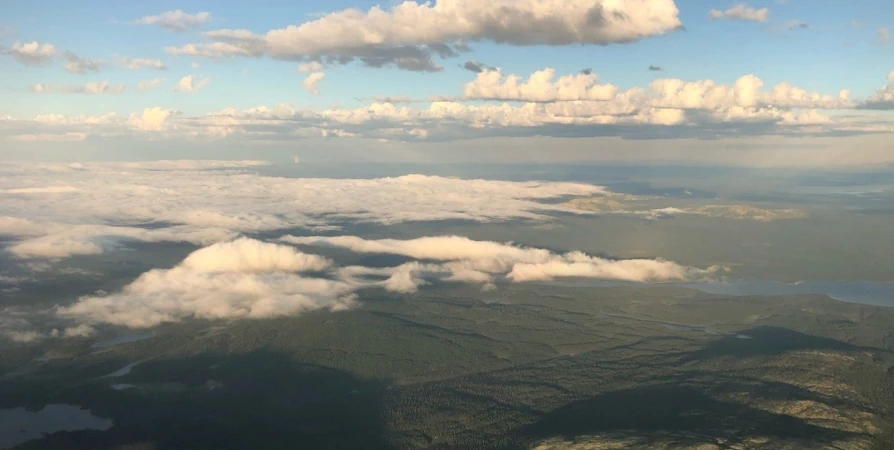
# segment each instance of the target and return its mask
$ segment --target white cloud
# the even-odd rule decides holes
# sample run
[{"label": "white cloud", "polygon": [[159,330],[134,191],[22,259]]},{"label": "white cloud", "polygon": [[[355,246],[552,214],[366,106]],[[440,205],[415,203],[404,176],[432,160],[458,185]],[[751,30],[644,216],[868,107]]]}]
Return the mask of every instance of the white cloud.
[{"label": "white cloud", "polygon": [[[146,242],[183,242],[204,245],[234,238],[238,233],[215,226],[201,227],[176,226],[159,229],[151,229],[126,226],[113,226],[101,224],[82,224],[74,223],[64,224],[49,222],[34,221],[12,217],[0,217],[0,236],[15,237],[19,239],[6,246],[6,252],[20,259],[61,259],[76,255],[96,255],[119,246],[121,242],[130,240]],[[64,192],[53,192],[44,190],[26,193],[33,201],[39,194],[43,194],[43,199],[60,202],[71,201],[80,197],[75,190]]]},{"label": "white cloud", "polygon": [[16,42],[9,47],[4,48],[0,48],[0,52],[11,56],[19,62],[26,65],[33,66],[42,65],[54,59],[57,54],[57,50],[52,44],[46,43],[40,43],[34,41],[24,43],[20,42]]},{"label": "white cloud", "polygon": [[[826,111],[879,107],[883,92],[868,99],[852,99],[847,88],[835,93],[810,92],[786,82],[767,87],[756,75],[743,75],[730,84],[719,83],[709,79],[692,81],[669,78],[655,79],[644,88],[636,87],[620,91],[611,84],[597,84],[593,71],[556,77],[554,69],[546,68],[525,78],[493,71],[479,73],[459,97],[465,100],[492,98],[509,103],[458,101],[445,96],[432,98],[427,106],[380,102],[352,109],[333,107],[323,110],[297,109],[287,105],[263,106],[241,110],[230,108],[196,117],[179,116],[166,118],[165,127],[136,129],[159,131],[155,139],[228,139],[275,144],[301,138],[352,137],[398,141],[443,141],[489,137],[555,136],[640,138],[644,136],[671,138],[704,138],[787,135],[857,134],[894,132],[894,125],[876,115],[861,113],[832,115]],[[106,127],[95,126],[90,129],[60,129],[59,124],[0,116],[0,132],[12,139],[18,135],[57,135],[73,131],[106,137],[121,136],[137,124],[119,119],[110,121]],[[197,90],[208,82],[188,76],[174,89]],[[319,79],[313,72],[307,80],[312,91]],[[39,85],[33,89],[49,91],[59,87]]]},{"label": "white cloud", "polygon": [[303,88],[314,95],[318,95],[319,93],[318,85],[325,77],[325,73],[321,72],[313,72],[304,79],[302,83]]},{"label": "white cloud", "polygon": [[[283,240],[306,245],[334,245],[361,252],[398,254],[438,261],[443,263],[410,262],[394,267],[375,268],[359,266],[333,267],[331,261],[315,255],[300,252],[291,247],[244,238],[199,249],[171,269],[156,269],[146,272],[116,294],[81,297],[74,305],[58,308],[58,315],[81,322],[70,335],[87,333],[91,324],[102,323],[141,328],[192,318],[212,319],[261,318],[300,314],[309,311],[323,309],[338,311],[357,306],[357,291],[378,287],[391,291],[409,293],[428,283],[427,278],[478,284],[487,290],[494,289],[493,279],[498,277],[515,282],[551,280],[556,277],[584,277],[613,280],[644,281],[690,280],[708,278],[720,268],[698,269],[660,260],[607,260],[575,252],[556,254],[543,249],[528,248],[455,236],[422,238],[410,240],[368,240],[351,236],[298,238],[287,235]],[[327,270],[328,278],[314,278],[299,273]]]},{"label": "white cloud", "polygon": [[318,72],[322,70],[323,66],[320,62],[316,61],[311,61],[311,62],[300,64],[298,70],[303,73]]},{"label": "white cloud", "polygon": [[[280,239],[293,244],[334,246],[361,253],[396,254],[419,259],[450,262],[440,265],[404,265],[402,270],[393,272],[393,283],[398,286],[397,290],[408,291],[412,285],[418,285],[413,274],[419,272],[447,272],[451,281],[490,283],[493,276],[502,276],[516,282],[552,280],[557,277],[577,277],[644,282],[699,279],[709,276],[720,269],[716,267],[701,269],[686,267],[670,261],[637,259],[631,260],[611,260],[590,256],[580,252],[557,254],[544,249],[521,247],[506,243],[473,240],[459,236],[441,236],[402,240],[391,239],[371,240],[353,236],[322,237],[304,237],[286,236]],[[348,267],[344,270],[355,276],[357,269]]]},{"label": "white cloud", "polygon": [[725,10],[711,9],[708,14],[711,19],[718,20],[737,20],[750,21],[765,22],[768,20],[769,10],[766,8],[755,9],[744,4],[737,4]]},{"label": "white cloud", "polygon": [[451,57],[466,46],[453,44],[458,41],[469,42],[485,41],[513,45],[542,45],[603,44],[632,41],[669,32],[682,26],[674,0],[496,0],[488,2],[473,0],[442,0],[429,3],[403,2],[386,11],[376,6],[367,12],[351,9],[326,14],[312,21],[258,34],[242,29],[224,29],[204,33],[212,42],[168,48],[169,53],[217,58],[227,56],[267,56],[278,59],[293,60],[321,57],[332,63],[346,63],[356,59],[371,67],[393,66],[408,70],[432,71],[441,69],[432,60],[433,56]]},{"label": "white cloud", "polygon": [[876,30],[876,42],[880,45],[886,45],[890,43],[890,34],[888,28],[882,27]]},{"label": "white cloud", "polygon": [[167,70],[168,68],[161,60],[148,58],[118,58],[117,63],[125,68],[132,70],[146,69]]},{"label": "white cloud", "polygon": [[59,85],[35,84],[29,87],[29,90],[36,93],[64,93],[68,94],[75,93],[96,95],[101,94],[118,94],[124,91],[126,86],[122,84],[111,84],[109,80],[101,81],[89,82],[83,85]]},{"label": "white cloud", "polygon": [[263,318],[287,315],[297,315],[303,312],[321,309],[337,311],[354,307],[356,298],[350,294],[357,287],[341,281],[305,277],[295,273],[305,270],[317,270],[325,266],[326,261],[318,256],[301,254],[290,247],[246,239],[242,239],[231,243],[219,244],[193,252],[180,264],[171,269],[155,269],[143,274],[120,292],[105,296],[82,297],[76,304],[59,309],[59,316],[77,319],[85,323],[107,323],[137,328],[150,327],[166,322],[174,322],[189,318],[219,319],[238,318]]},{"label": "white cloud", "polygon": [[73,327],[66,328],[63,332],[64,337],[71,338],[89,337],[95,334],[96,330],[92,327],[85,324],[81,324]]},{"label": "white cloud", "polygon": [[178,9],[177,10],[167,11],[158,15],[148,15],[136,20],[134,23],[142,25],[154,25],[172,31],[185,31],[197,28],[210,20],[211,16],[210,12],[199,12],[194,14],[190,14]]},{"label": "white cloud", "polygon": [[200,80],[196,80],[196,77],[193,75],[188,75],[183,77],[178,81],[177,85],[173,90],[180,92],[196,92],[202,89],[208,85],[210,81],[210,77],[206,77]]},{"label": "white cloud", "polygon": [[253,273],[322,271],[331,265],[331,261],[319,256],[301,253],[290,247],[245,238],[241,238],[231,242],[219,243],[193,252],[184,259],[180,266],[196,272],[230,272]]},{"label": "white cloud", "polygon": [[[385,223],[434,220],[498,221],[514,219],[549,220],[549,211],[578,212],[572,208],[542,201],[567,196],[591,196],[606,192],[600,187],[586,184],[471,180],[416,175],[368,180],[266,177],[252,171],[259,161],[216,162],[186,161],[163,161],[148,163],[90,163],[75,167],[63,165],[0,164],[0,187],[9,216],[0,218],[0,235],[7,237],[6,251],[19,258],[60,258],[76,254],[95,254],[126,245],[130,241],[159,242],[187,242],[204,245],[231,239],[242,233],[302,228],[321,230],[332,229],[344,221]],[[146,222],[169,223],[167,227],[143,227]],[[256,202],[260,196],[270,201]]]},{"label": "white cloud", "polygon": [[858,106],[861,108],[867,109],[890,110],[894,110],[894,71],[891,71],[887,77],[887,84],[873,94]]},{"label": "white cloud", "polygon": [[102,61],[85,59],[69,51],[66,51],[64,55],[67,62],[64,66],[65,70],[71,73],[78,74],[83,74],[89,72],[97,72],[106,64]]},{"label": "white cloud", "polygon": [[140,130],[149,131],[159,131],[165,129],[169,118],[176,114],[174,110],[157,107],[144,109],[141,115],[132,114],[128,120],[128,124]]},{"label": "white cloud", "polygon": [[607,101],[615,98],[618,93],[618,87],[608,84],[597,84],[598,75],[594,73],[566,75],[560,77],[554,81],[555,70],[551,68],[536,71],[525,81],[521,81],[517,75],[508,75],[504,76],[501,72],[493,70],[479,72],[474,81],[466,84],[463,89],[463,97],[467,99],[502,100],[508,100],[532,102],[547,102],[584,100]]},{"label": "white cloud", "polygon": [[136,89],[142,92],[155,89],[159,87],[162,81],[160,77],[155,78],[141,81],[136,85]]}]

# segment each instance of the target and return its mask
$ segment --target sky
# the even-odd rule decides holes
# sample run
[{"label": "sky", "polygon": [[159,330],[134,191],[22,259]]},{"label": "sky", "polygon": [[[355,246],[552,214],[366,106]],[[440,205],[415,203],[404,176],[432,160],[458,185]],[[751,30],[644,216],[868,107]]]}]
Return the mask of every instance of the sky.
[{"label": "sky", "polygon": [[428,2],[300,1],[217,2],[189,0],[142,2],[46,0],[40,3],[6,0],[0,26],[0,160],[134,160],[168,158],[241,158],[405,162],[508,162],[579,161],[678,162],[741,165],[874,165],[894,163],[894,12],[888,1],[762,0],[745,3],[699,0],[445,0]]}]

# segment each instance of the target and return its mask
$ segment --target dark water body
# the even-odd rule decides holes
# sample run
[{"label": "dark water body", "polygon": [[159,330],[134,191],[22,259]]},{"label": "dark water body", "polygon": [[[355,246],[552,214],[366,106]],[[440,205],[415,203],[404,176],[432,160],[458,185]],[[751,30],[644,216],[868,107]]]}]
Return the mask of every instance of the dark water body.
[{"label": "dark water body", "polygon": [[23,408],[0,409],[0,449],[10,448],[27,441],[41,438],[45,434],[61,431],[92,430],[107,430],[113,425],[112,420],[94,416],[89,410],[83,409],[75,405],[57,404],[50,404],[38,411],[29,411]]},{"label": "dark water body", "polygon": [[99,349],[106,349],[114,346],[151,338],[155,336],[155,333],[149,333],[131,334],[121,335],[111,339],[94,343],[91,347]]},{"label": "dark water body", "polygon": [[894,283],[853,281],[854,282],[833,281],[829,282],[817,281],[805,281],[791,284],[772,281],[693,282],[657,283],[652,284],[590,280],[567,281],[551,282],[547,284],[570,286],[587,286],[600,287],[623,286],[658,286],[679,287],[693,289],[711,294],[741,296],[761,295],[766,296],[820,294],[842,301],[869,305],[894,307]]}]

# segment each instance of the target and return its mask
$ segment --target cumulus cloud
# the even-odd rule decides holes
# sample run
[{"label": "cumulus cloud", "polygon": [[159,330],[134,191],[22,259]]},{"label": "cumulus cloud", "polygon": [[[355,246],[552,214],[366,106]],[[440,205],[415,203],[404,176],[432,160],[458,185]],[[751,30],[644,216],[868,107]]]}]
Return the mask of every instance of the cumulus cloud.
[{"label": "cumulus cloud", "polygon": [[200,12],[193,14],[189,14],[179,9],[164,12],[158,15],[148,15],[134,21],[135,24],[144,25],[154,25],[172,31],[185,31],[197,28],[210,20],[211,16],[210,12]]},{"label": "cumulus cloud", "polygon": [[765,8],[756,9],[744,4],[737,4],[725,10],[711,9],[708,14],[711,19],[718,20],[735,20],[750,21],[765,22],[768,20],[769,10]]},{"label": "cumulus cloud", "polygon": [[109,80],[101,81],[89,82],[83,85],[61,85],[35,84],[29,87],[29,91],[37,93],[64,93],[69,94],[73,93],[94,95],[105,94],[118,94],[124,91],[126,86],[122,84],[111,84]]},{"label": "cumulus cloud", "polygon": [[196,92],[202,89],[207,86],[210,82],[210,77],[206,77],[198,81],[194,75],[188,75],[183,77],[178,81],[177,85],[174,89],[175,91],[188,93],[192,92]]},{"label": "cumulus cloud", "polygon": [[887,84],[873,94],[857,107],[865,109],[890,110],[894,110],[894,71],[891,71],[887,77]]},{"label": "cumulus cloud", "polygon": [[434,57],[452,57],[465,50],[467,42],[487,41],[512,45],[543,45],[604,44],[633,41],[666,33],[682,26],[674,0],[563,0],[529,1],[499,0],[488,2],[469,0],[442,0],[428,3],[403,2],[387,10],[375,7],[366,12],[350,9],[326,14],[312,21],[258,34],[242,29],[223,29],[204,33],[211,42],[167,48],[169,53],[213,58],[238,56],[245,57],[267,56],[275,59],[298,60],[309,58],[325,58],[327,62],[343,64],[358,60],[370,67],[395,67],[406,70],[433,71],[441,69],[432,61]]},{"label": "cumulus cloud", "polygon": [[145,108],[140,116],[132,114],[128,120],[128,124],[140,130],[149,131],[158,131],[164,129],[167,123],[167,120],[176,113],[174,110],[157,107]]},{"label": "cumulus cloud", "polygon": [[[512,244],[473,240],[458,236],[427,237],[408,240],[368,240],[352,236],[326,237],[304,237],[284,236],[283,241],[309,246],[328,245],[342,247],[356,252],[397,254],[436,262],[411,261],[395,267],[333,266],[332,262],[319,256],[301,252],[292,247],[245,238],[216,244],[195,251],[172,269],[150,269],[117,293],[82,297],[75,304],[57,309],[58,316],[80,322],[66,335],[79,336],[91,332],[93,324],[104,323],[139,328],[144,328],[194,318],[207,319],[260,318],[298,315],[304,312],[322,309],[337,311],[357,306],[358,291],[378,287],[393,292],[412,293],[432,279],[478,284],[485,290],[493,290],[495,277],[514,282],[544,281],[560,277],[579,277],[640,282],[701,279],[712,275],[718,268],[699,269],[661,260],[609,260],[575,252],[557,254],[543,249],[520,247]],[[318,272],[319,276],[309,276],[308,272]]]},{"label": "cumulus cloud", "polygon": [[185,258],[180,266],[198,272],[240,272],[249,273],[318,271],[328,268],[332,262],[320,256],[301,253],[290,247],[245,238],[241,238],[231,242],[220,243],[195,251]]},{"label": "cumulus cloud", "polygon": [[[715,267],[702,270],[683,266],[670,261],[641,259],[625,260],[611,260],[587,255],[581,252],[558,254],[542,249],[516,246],[511,244],[488,241],[477,241],[459,236],[441,236],[402,240],[390,239],[370,240],[355,236],[315,237],[286,236],[280,239],[293,244],[334,246],[361,253],[396,254],[418,259],[450,262],[439,266],[423,265],[415,266],[415,271],[444,271],[451,274],[450,279],[456,281],[489,283],[496,274],[517,282],[551,280],[558,277],[577,277],[644,282],[694,279],[708,276],[720,269]],[[403,275],[395,281],[404,291],[413,279],[414,266],[407,266]]]},{"label": "cumulus cloud", "polygon": [[598,84],[598,75],[594,73],[566,75],[554,80],[555,70],[550,68],[534,72],[526,81],[520,81],[518,77],[514,75],[505,76],[499,71],[483,71],[478,74],[475,80],[465,85],[463,91],[463,97],[467,99],[502,100],[512,100],[532,102],[546,102],[588,100],[605,101],[614,98],[618,91],[618,87],[607,84]]},{"label": "cumulus cloud", "polygon": [[[615,136],[627,139],[658,138],[716,138],[728,136],[816,135],[864,134],[894,131],[894,126],[874,115],[831,115],[825,110],[848,110],[856,107],[869,108],[873,103],[851,97],[847,89],[834,93],[811,92],[786,82],[767,87],[756,75],[744,75],[728,85],[711,80],[655,79],[647,86],[620,90],[610,84],[600,84],[594,71],[557,76],[553,69],[545,68],[525,77],[493,71],[482,72],[464,86],[462,95],[430,98],[427,106],[416,107],[397,105],[414,99],[384,97],[378,102],[352,109],[334,106],[323,110],[299,109],[289,105],[263,106],[241,110],[230,108],[200,116],[171,118],[156,137],[171,139],[234,139],[275,144],[300,138],[323,137],[357,137],[393,141],[435,141],[510,136],[547,136],[580,137]],[[107,137],[120,135],[133,126],[120,118],[109,120],[103,128],[98,125],[85,129],[63,129],[56,124],[30,119],[7,118],[0,117],[0,129],[12,140],[16,136],[78,132]],[[203,83],[191,78],[185,84],[195,89]]]},{"label": "cumulus cloud", "polygon": [[302,84],[303,88],[314,95],[318,95],[319,93],[318,85],[325,77],[325,73],[321,72],[312,72],[303,80]]},{"label": "cumulus cloud", "polygon": [[25,42],[27,43],[17,42],[13,43],[10,47],[0,47],[0,52],[10,56],[22,64],[32,66],[36,66],[45,64],[53,60],[57,54],[57,49],[52,44],[46,43],[38,43],[37,41]]},{"label": "cumulus cloud", "polygon": [[163,70],[167,70],[168,68],[161,60],[148,58],[118,58],[117,63],[123,67],[131,70],[148,69]]},{"label": "cumulus cloud", "polygon": [[193,252],[180,264],[170,269],[154,269],[143,274],[119,292],[104,296],[83,297],[73,305],[58,309],[59,316],[76,319],[85,323],[107,323],[137,328],[151,327],[166,322],[175,322],[190,318],[210,319],[261,318],[298,314],[318,309],[341,310],[355,306],[355,297],[351,294],[356,287],[341,281],[305,277],[297,273],[309,270],[319,270],[328,266],[328,261],[315,255],[302,254],[290,247],[247,239],[241,239],[233,242],[216,244]]},{"label": "cumulus cloud", "polygon": [[71,73],[78,74],[83,74],[89,72],[97,72],[106,64],[102,61],[83,58],[69,51],[64,52],[64,56],[67,62],[64,66],[65,70]]},{"label": "cumulus cloud", "polygon": [[149,90],[153,90],[159,87],[162,81],[161,77],[157,77],[152,79],[140,81],[136,86],[136,89],[141,92],[147,91]]},{"label": "cumulus cloud", "polygon": [[886,45],[890,43],[890,36],[888,28],[882,27],[876,30],[876,42],[880,45]]}]

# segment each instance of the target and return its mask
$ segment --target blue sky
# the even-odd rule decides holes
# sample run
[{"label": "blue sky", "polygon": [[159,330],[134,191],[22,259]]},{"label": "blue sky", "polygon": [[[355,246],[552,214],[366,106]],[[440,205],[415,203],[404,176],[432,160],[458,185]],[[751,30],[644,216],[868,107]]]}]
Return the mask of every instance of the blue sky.
[{"label": "blue sky", "polygon": [[[430,96],[461,96],[464,84],[476,79],[476,74],[460,67],[465,61],[477,61],[500,68],[502,74],[526,78],[538,69],[555,68],[557,78],[590,68],[599,75],[598,83],[610,83],[622,90],[647,87],[656,78],[673,78],[689,82],[708,79],[718,84],[732,85],[741,75],[752,74],[762,79],[764,90],[785,81],[809,92],[835,97],[842,89],[850,90],[855,103],[872,97],[887,110],[886,75],[894,70],[894,45],[880,37],[883,31],[894,28],[894,9],[887,0],[836,1],[828,0],[756,0],[741,5],[755,11],[768,8],[767,20],[718,20],[708,17],[711,9],[724,11],[739,4],[734,2],[690,0],[646,0],[645,4],[675,5],[685,30],[655,32],[629,43],[573,42],[562,45],[527,45],[499,44],[486,37],[468,42],[472,52],[445,59],[434,58],[443,68],[442,72],[421,72],[390,67],[372,68],[357,64],[325,64],[317,96],[301,86],[307,74],[298,72],[298,62],[263,56],[212,59],[172,54],[166,48],[211,42],[201,33],[221,29],[245,29],[261,37],[268,31],[301,24],[351,7],[366,12],[376,2],[337,0],[324,2],[268,0],[232,2],[186,0],[145,2],[47,0],[39,3],[11,0],[4,2],[2,43],[8,56],[0,56],[0,83],[3,87],[0,115],[24,120],[39,114],[83,115],[94,116],[113,112],[123,118],[154,107],[177,112],[178,117],[197,117],[227,108],[243,109],[287,103],[295,108],[319,111],[333,108],[352,109],[371,104],[375,96],[426,98]],[[171,31],[160,26],[134,24],[138,19],[177,10],[187,14],[210,13],[209,20],[186,31]],[[32,42],[53,44],[58,56],[43,64],[23,64],[7,53],[11,45]],[[106,62],[97,73],[74,74],[63,70],[65,50],[87,59]],[[70,93],[70,87],[103,81],[127,86],[121,92],[92,95]],[[162,60],[168,70],[127,70],[114,62],[120,57]],[[195,92],[177,92],[172,88],[186,75],[210,79],[206,87]],[[643,4],[624,0],[574,0],[584,8],[594,5]],[[161,77],[159,88],[138,93],[138,82]],[[852,113],[851,107],[821,111],[833,117]],[[32,93],[34,84],[49,86],[59,92]],[[792,23],[807,23],[807,28],[786,29]],[[662,66],[662,71],[648,71],[650,65]],[[394,3],[380,4],[387,12]],[[465,99],[467,104],[476,104],[477,99]],[[503,0],[503,4],[529,3]],[[498,102],[518,99],[492,98]],[[413,105],[425,110],[427,103]]]}]

